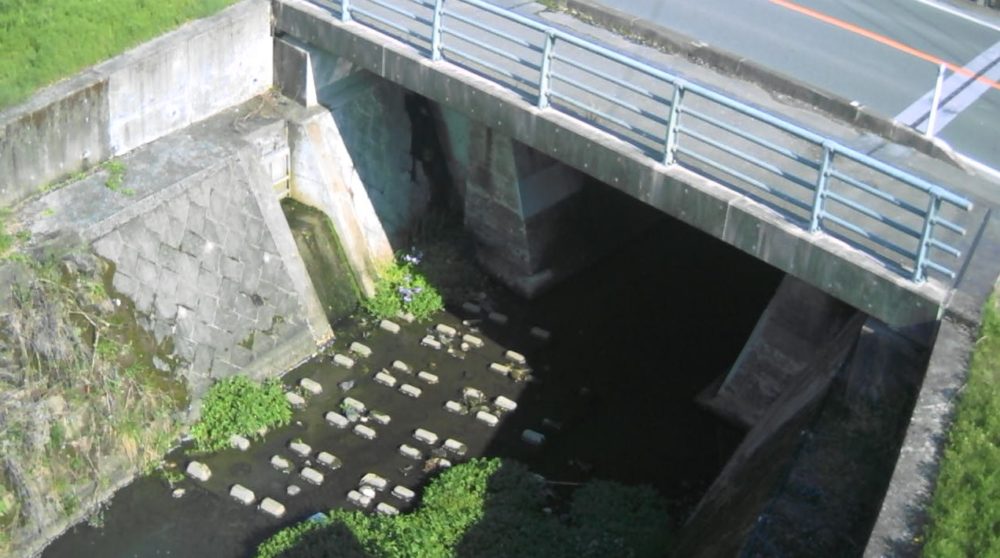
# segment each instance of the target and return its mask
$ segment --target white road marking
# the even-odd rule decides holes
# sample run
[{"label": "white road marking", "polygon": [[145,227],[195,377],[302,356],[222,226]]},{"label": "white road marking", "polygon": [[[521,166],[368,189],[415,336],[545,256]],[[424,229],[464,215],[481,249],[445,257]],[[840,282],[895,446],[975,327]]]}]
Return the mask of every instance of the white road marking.
[{"label": "white road marking", "polygon": [[1000,24],[987,21],[979,18],[961,10],[934,0],[915,0],[916,2],[960,18],[980,25],[1000,32]]},{"label": "white road marking", "polygon": [[[949,123],[990,89],[989,85],[969,76],[953,73],[944,80],[941,97],[942,101],[935,127],[935,135]],[[994,81],[1000,80],[1000,41],[966,64],[965,68],[977,75],[982,75]],[[917,126],[918,130],[925,131],[934,93],[931,89],[896,116],[895,120],[909,126]]]}]

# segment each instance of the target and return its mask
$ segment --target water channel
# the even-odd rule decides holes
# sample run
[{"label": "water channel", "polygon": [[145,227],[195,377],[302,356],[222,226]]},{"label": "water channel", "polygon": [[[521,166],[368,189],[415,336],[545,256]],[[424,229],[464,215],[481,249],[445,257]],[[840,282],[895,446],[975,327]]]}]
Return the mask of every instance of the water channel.
[{"label": "water channel", "polygon": [[[336,322],[333,351],[342,352],[356,339],[371,347],[374,353],[349,370],[335,365],[324,355],[301,365],[283,379],[290,387],[306,376],[319,382],[325,390],[295,415],[291,425],[273,431],[245,452],[231,450],[197,458],[210,466],[214,475],[206,484],[187,479],[178,483],[187,493],[174,499],[165,480],[156,474],[139,479],[115,496],[94,522],[78,525],[45,549],[44,558],[180,556],[222,558],[251,556],[257,544],[281,527],[334,507],[347,506],[346,494],[366,472],[375,472],[395,483],[418,489],[426,480],[419,463],[398,454],[400,443],[421,446],[410,435],[418,426],[466,443],[470,456],[506,456],[521,460],[548,479],[570,482],[598,478],[653,485],[672,503],[674,518],[680,522],[721,469],[743,434],[694,404],[694,396],[732,363],[781,278],[781,273],[680,223],[664,218],[611,256],[535,300],[524,301],[482,277],[473,281],[457,270],[451,279],[469,283],[468,295],[484,308],[508,315],[505,325],[461,309],[464,300],[448,300],[449,309],[427,324],[405,324],[398,336],[378,329],[360,313]],[[494,429],[441,407],[468,386],[516,400],[519,406]],[[344,465],[335,472],[313,464],[327,475],[320,487],[270,467],[269,460],[275,453],[294,459],[296,470],[306,463],[288,450],[287,443],[296,438],[339,457]],[[389,425],[375,426],[379,437],[369,441],[325,423],[323,413],[337,409],[346,394],[392,417]],[[457,356],[420,346],[420,340],[435,323],[444,323],[484,338],[485,346]],[[373,373],[389,366],[396,359],[439,376],[441,382],[431,386],[401,372],[394,376],[423,390],[421,397],[412,399],[372,381]],[[277,520],[229,498],[228,489],[236,482],[285,503],[289,513]],[[526,355],[535,381],[517,383],[487,369],[510,348]],[[537,449],[520,441],[525,427],[546,433],[547,442]],[[458,249],[451,263],[465,270],[473,268],[469,252]],[[189,459],[182,447],[166,458],[182,468]],[[551,340],[542,341],[528,334],[535,325],[551,331]],[[289,483],[303,488],[297,496],[285,495]],[[355,385],[345,394],[337,384],[354,379]]]}]

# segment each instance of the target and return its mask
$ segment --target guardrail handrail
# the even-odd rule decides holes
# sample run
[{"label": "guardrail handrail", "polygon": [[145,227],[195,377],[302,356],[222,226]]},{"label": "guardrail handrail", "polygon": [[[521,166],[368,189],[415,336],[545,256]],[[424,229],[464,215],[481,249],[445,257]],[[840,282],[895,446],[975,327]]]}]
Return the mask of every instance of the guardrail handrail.
[{"label": "guardrail handrail", "polygon": [[[445,44],[445,35],[450,34],[483,49],[538,72],[536,106],[540,109],[560,110],[551,104],[552,96],[580,108],[584,104],[552,89],[553,77],[667,127],[662,142],[662,164],[677,164],[676,155],[681,154],[737,177],[809,213],[807,230],[812,233],[828,229],[823,223],[828,221],[909,259],[914,267],[908,277],[915,282],[924,282],[928,268],[954,278],[955,272],[929,258],[932,247],[955,257],[962,255],[957,249],[936,238],[934,233],[937,225],[963,236],[966,230],[938,215],[944,202],[965,211],[972,211],[972,202],[940,186],[824,136],[706,87],[541,22],[482,0],[392,0],[365,0],[429,27],[427,36],[353,4],[353,0],[333,0],[339,4],[341,22],[353,21],[353,12],[406,34],[418,36],[429,43],[431,60],[442,60],[444,50],[450,50],[475,63],[522,83],[528,81],[481,58]],[[822,149],[822,158],[818,161],[748,132],[738,131],[731,127],[726,131],[816,170],[816,179],[812,184],[732,145],[720,142],[679,123],[683,114],[717,126],[718,122],[692,109],[684,109],[684,97],[690,93],[712,103],[763,123]],[[553,74],[553,59],[569,61],[555,54],[556,45],[565,43],[602,57],[672,86],[671,95],[646,92],[645,96],[670,110],[665,117],[653,115],[568,77]],[[736,169],[697,153],[679,143],[683,135],[812,190],[812,200],[802,200],[757,180]],[[927,195],[927,207],[923,209],[835,168],[837,159],[847,159]],[[543,44],[537,45],[515,36],[485,26],[446,9],[448,3],[466,4],[545,35]],[[833,179],[922,218],[921,227],[912,227],[846,196],[829,190]],[[541,60],[536,64],[504,51],[500,47],[445,27],[443,22],[448,16],[541,54]],[[880,235],[856,222],[828,211],[829,200],[918,241],[912,250]],[[648,139],[654,135],[588,105],[589,111]],[[432,10],[429,19],[410,12],[397,4],[414,4]],[[589,74],[607,79],[607,75],[590,69]],[[629,83],[628,88],[638,92],[644,91],[637,85]]]}]

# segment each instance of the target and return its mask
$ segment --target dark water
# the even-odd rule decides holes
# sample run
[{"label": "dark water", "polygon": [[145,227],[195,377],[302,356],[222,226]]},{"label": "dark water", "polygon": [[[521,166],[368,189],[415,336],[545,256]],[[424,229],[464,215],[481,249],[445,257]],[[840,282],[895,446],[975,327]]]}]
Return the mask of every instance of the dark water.
[{"label": "dark water", "polygon": [[[621,251],[536,301],[524,302],[499,290],[491,291],[487,304],[511,316],[504,327],[484,320],[479,333],[488,343],[462,360],[418,345],[429,324],[407,326],[398,337],[376,330],[363,341],[374,349],[374,356],[348,371],[319,360],[305,364],[285,378],[290,385],[306,375],[320,382],[326,391],[294,416],[299,423],[279,429],[244,453],[233,450],[199,459],[209,464],[214,473],[210,483],[181,482],[188,491],[182,499],[172,499],[164,480],[144,478],[117,494],[103,515],[103,528],[80,525],[48,547],[45,558],[150,556],[235,557],[252,555],[255,545],[281,527],[332,507],[346,505],[345,495],[366,472],[375,472],[393,482],[416,488],[424,481],[417,464],[396,453],[401,442],[428,450],[409,436],[417,426],[467,443],[471,455],[512,456],[554,481],[578,481],[593,477],[652,484],[674,502],[678,516],[704,492],[738,442],[740,434],[696,406],[692,398],[733,362],[781,277],[778,272],[681,224],[664,221]],[[392,416],[389,426],[375,426],[380,436],[371,442],[327,425],[321,415],[336,408],[342,398],[336,383],[350,378],[358,382],[348,395]],[[319,488],[271,468],[267,462],[273,453],[293,457],[285,446],[292,438],[302,438],[315,452],[327,450],[344,460],[344,468],[327,473],[327,481]],[[447,399],[458,399],[462,386],[476,387],[491,397],[502,394],[518,401],[519,409],[494,429],[441,409]],[[438,375],[442,383],[432,387],[398,372],[396,378],[425,389],[416,401],[371,381],[370,374],[397,359]],[[280,521],[233,502],[227,488],[237,482],[287,505],[289,514]],[[526,354],[538,381],[518,384],[485,369],[509,347]],[[341,351],[371,330],[355,320],[338,323],[336,349]],[[541,448],[530,448],[519,440],[524,427],[546,432],[549,441]],[[469,316],[457,308],[435,320],[457,326]],[[552,339],[545,344],[527,335],[534,324],[552,331]],[[284,495],[290,481],[304,488],[298,497]],[[168,458],[182,466],[189,460],[181,452]],[[559,430],[543,426],[543,418],[562,424]]]}]

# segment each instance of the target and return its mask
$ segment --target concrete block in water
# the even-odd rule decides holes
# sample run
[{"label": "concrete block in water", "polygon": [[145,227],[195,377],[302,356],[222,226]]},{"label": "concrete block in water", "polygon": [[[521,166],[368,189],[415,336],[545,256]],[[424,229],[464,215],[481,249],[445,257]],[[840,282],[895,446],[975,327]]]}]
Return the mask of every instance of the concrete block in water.
[{"label": "concrete block in water", "polygon": [[346,355],[338,353],[334,355],[333,360],[334,364],[349,369],[353,367],[355,363],[354,359]]},{"label": "concrete block in water", "polygon": [[377,411],[370,411],[369,416],[372,420],[380,425],[388,425],[391,421],[391,416],[385,413]]},{"label": "concrete block in water", "polygon": [[509,366],[494,362],[490,364],[489,369],[490,371],[498,373],[505,376],[509,375],[511,370]]},{"label": "concrete block in water", "polygon": [[386,319],[383,319],[380,323],[380,328],[393,334],[399,334],[401,327],[396,323]]},{"label": "concrete block in water", "polygon": [[450,400],[445,403],[444,408],[448,411],[457,414],[464,414],[468,411],[462,404],[455,401]]},{"label": "concrete block in water", "polygon": [[352,342],[349,348],[349,351],[361,357],[366,358],[370,357],[372,353],[372,349],[364,344],[357,342]]},{"label": "concrete block in water", "polygon": [[505,325],[508,321],[508,317],[504,314],[497,312],[490,312],[488,315],[489,320],[499,325]]},{"label": "concrete block in water", "polygon": [[468,450],[466,445],[454,439],[449,438],[444,442],[443,446],[446,450],[451,452],[458,456],[462,456],[466,454]]},{"label": "concrete block in water", "polygon": [[269,497],[265,497],[260,503],[258,507],[261,511],[280,519],[286,512],[285,506],[279,502]]},{"label": "concrete block in water", "polygon": [[435,328],[436,332],[444,336],[450,337],[454,337],[457,335],[457,331],[454,327],[443,324],[437,324]]},{"label": "concrete block in water", "polygon": [[253,491],[239,484],[235,484],[231,488],[229,493],[232,498],[245,505],[251,505],[255,500],[255,495]]},{"label": "concrete block in water", "polygon": [[407,502],[411,501],[415,497],[415,493],[410,489],[400,485],[396,485],[393,489],[391,493],[393,496],[402,501]]},{"label": "concrete block in water", "polygon": [[465,387],[462,392],[464,400],[473,400],[480,401],[485,399],[485,395],[482,391],[475,388],[469,387]]},{"label": "concrete block in water", "polygon": [[324,418],[331,425],[341,429],[346,428],[350,423],[349,419],[342,415],[338,413],[332,411],[326,413]]},{"label": "concrete block in water", "polygon": [[399,389],[400,392],[409,397],[418,398],[422,394],[422,390],[420,388],[413,386],[409,384],[402,384]]},{"label": "concrete block in water", "polygon": [[273,455],[270,460],[270,463],[274,468],[282,471],[286,471],[292,467],[291,462],[287,459],[281,456],[277,455]]},{"label": "concrete block in water", "polygon": [[413,447],[406,444],[399,445],[399,453],[405,457],[416,460],[422,460],[423,456],[419,449]]},{"label": "concrete block in water", "polygon": [[388,387],[393,388],[397,384],[397,379],[391,375],[385,372],[379,372],[375,374],[374,379],[375,382]]},{"label": "concrete block in water", "polygon": [[299,476],[303,479],[312,484],[317,485],[321,485],[324,480],[324,475],[320,472],[312,468],[307,466],[302,469]]},{"label": "concrete block in water", "polygon": [[387,515],[391,516],[399,514],[399,510],[395,507],[385,502],[381,502],[376,505],[376,512],[383,515]]},{"label": "concrete block in water", "polygon": [[482,348],[484,345],[484,341],[480,338],[476,336],[470,334],[466,334],[462,336],[462,341],[467,344],[471,347],[476,348]]},{"label": "concrete block in water", "polygon": [[347,494],[348,501],[357,506],[363,508],[367,508],[370,506],[372,499],[371,497],[367,496],[356,490],[352,490]]},{"label": "concrete block in water", "polygon": [[410,366],[404,362],[399,360],[395,360],[391,365],[392,369],[396,370],[403,373],[410,374],[413,372]]},{"label": "concrete block in water", "polygon": [[339,458],[328,452],[323,451],[318,454],[316,458],[317,462],[325,466],[335,470],[342,466],[342,462]]},{"label": "concrete block in water", "polygon": [[536,338],[542,341],[547,341],[551,338],[551,333],[547,330],[536,326],[531,328],[529,332],[531,336]]},{"label": "concrete block in water", "polygon": [[307,444],[303,442],[296,440],[292,440],[288,445],[289,449],[294,453],[302,457],[308,457],[312,452],[312,448]]},{"label": "concrete block in water", "polygon": [[526,358],[523,354],[516,352],[512,350],[505,351],[505,358],[514,363],[520,365],[526,364]]},{"label": "concrete block in water", "polygon": [[416,320],[416,316],[410,312],[398,312],[396,316],[401,320],[408,323],[412,323]]},{"label": "concrete block in water", "polygon": [[443,344],[434,337],[430,335],[426,335],[420,342],[421,346],[428,347],[435,350],[440,350]]},{"label": "concrete block in water", "polygon": [[388,485],[388,481],[384,478],[374,473],[366,473],[361,479],[359,483],[360,486],[369,486],[380,492],[384,491]]},{"label": "concrete block in water", "polygon": [[495,427],[499,422],[499,418],[493,414],[483,411],[476,412],[475,419],[491,427]]},{"label": "concrete block in water", "polygon": [[359,424],[354,427],[353,432],[357,435],[361,437],[369,440],[374,439],[377,435],[375,430],[367,426]]},{"label": "concrete block in water", "polygon": [[481,308],[478,304],[471,302],[466,302],[462,304],[462,309],[467,312],[474,314],[478,314],[481,312]]},{"label": "concrete block in water", "polygon": [[318,395],[322,393],[323,389],[321,385],[317,382],[308,378],[304,378],[300,380],[299,384],[302,389],[314,395]]},{"label": "concrete block in water", "polygon": [[211,470],[206,464],[192,460],[188,465],[185,472],[190,477],[203,482],[208,481],[211,477]]},{"label": "concrete block in water", "polygon": [[237,449],[241,451],[247,451],[250,446],[250,440],[238,434],[234,434],[234,435],[230,437],[230,446]]},{"label": "concrete block in water", "polygon": [[304,398],[300,395],[296,393],[292,392],[286,392],[285,397],[288,402],[292,407],[296,408],[300,408],[305,406],[306,402]]},{"label": "concrete block in water", "polygon": [[439,380],[438,376],[425,371],[422,371],[417,374],[417,378],[431,385],[439,384]]},{"label": "concrete block in water", "polygon": [[302,492],[300,486],[292,484],[287,486],[286,491],[287,496],[295,496]]},{"label": "concrete block in water", "polygon": [[417,440],[423,442],[427,444],[432,445],[436,444],[438,440],[437,434],[422,428],[418,428],[413,432],[413,437]]},{"label": "concrete block in water", "polygon": [[545,435],[536,431],[529,429],[527,429],[522,432],[521,439],[528,444],[537,446],[542,445],[545,441]]},{"label": "concrete block in water", "polygon": [[361,494],[369,498],[375,498],[377,494],[374,488],[370,486],[365,485],[359,487],[358,490]]},{"label": "concrete block in water", "polygon": [[342,406],[347,408],[351,408],[358,412],[363,414],[367,409],[365,404],[358,400],[351,397],[345,397],[342,401]]},{"label": "concrete block in water", "polygon": [[500,410],[505,412],[509,412],[514,411],[517,407],[517,403],[509,398],[502,396],[497,396],[494,401],[495,407]]}]

